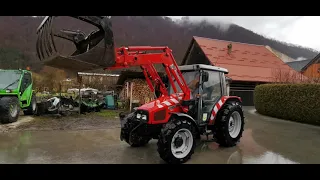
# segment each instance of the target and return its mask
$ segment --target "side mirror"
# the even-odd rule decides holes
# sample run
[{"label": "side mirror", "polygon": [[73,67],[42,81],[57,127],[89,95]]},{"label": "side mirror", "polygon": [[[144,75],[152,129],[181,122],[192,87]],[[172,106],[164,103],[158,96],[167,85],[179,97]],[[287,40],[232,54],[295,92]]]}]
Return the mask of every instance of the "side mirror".
[{"label": "side mirror", "polygon": [[202,73],[202,82],[207,82],[209,79],[209,73],[205,71]]}]

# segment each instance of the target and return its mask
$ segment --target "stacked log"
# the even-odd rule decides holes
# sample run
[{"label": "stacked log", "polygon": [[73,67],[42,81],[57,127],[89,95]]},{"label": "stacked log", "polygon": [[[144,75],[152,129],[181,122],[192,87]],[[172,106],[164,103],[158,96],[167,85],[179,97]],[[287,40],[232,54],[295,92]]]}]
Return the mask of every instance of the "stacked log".
[{"label": "stacked log", "polygon": [[[153,92],[151,92],[145,79],[129,79],[125,81],[124,86],[120,94],[120,99],[125,100],[126,100],[130,99],[131,83],[133,83],[132,96],[132,103],[141,105],[148,102],[152,101],[154,99],[154,95]],[[129,87],[127,87],[127,82],[129,82]]]}]

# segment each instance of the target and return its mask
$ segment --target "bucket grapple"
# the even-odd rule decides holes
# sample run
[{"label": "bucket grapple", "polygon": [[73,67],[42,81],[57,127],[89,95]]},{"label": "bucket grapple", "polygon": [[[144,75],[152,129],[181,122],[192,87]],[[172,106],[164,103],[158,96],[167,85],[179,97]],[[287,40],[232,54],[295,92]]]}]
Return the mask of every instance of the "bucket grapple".
[{"label": "bucket grapple", "polygon": [[[38,58],[46,65],[62,69],[66,69],[76,71],[83,71],[109,67],[115,65],[115,53],[113,35],[111,28],[111,16],[70,16],[97,27],[97,30],[92,31],[87,35],[83,32],[79,30],[67,30],[63,29],[59,30],[54,29],[54,21],[57,16],[46,16],[40,25],[37,30],[38,37],[36,47]],[[64,54],[58,51],[56,45],[56,38],[60,38],[72,42],[75,46],[76,50],[70,54]]]}]

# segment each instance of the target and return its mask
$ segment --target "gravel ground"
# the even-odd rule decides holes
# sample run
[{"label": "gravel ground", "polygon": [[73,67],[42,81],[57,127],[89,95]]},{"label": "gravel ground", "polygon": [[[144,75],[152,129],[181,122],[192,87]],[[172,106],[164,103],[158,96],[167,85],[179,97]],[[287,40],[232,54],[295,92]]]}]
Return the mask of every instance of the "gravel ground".
[{"label": "gravel ground", "polygon": [[[48,130],[88,130],[101,129],[116,128],[120,127],[119,116],[118,118],[119,111],[106,110],[96,113],[96,112],[85,114],[87,115],[81,114],[82,115],[77,114],[73,114],[68,116],[59,116],[61,117],[51,115],[41,116],[24,116],[22,115],[19,119],[14,125],[10,124],[4,125],[0,125],[0,132],[25,131],[32,131],[41,130],[39,131]],[[25,120],[28,119],[28,121]]]}]

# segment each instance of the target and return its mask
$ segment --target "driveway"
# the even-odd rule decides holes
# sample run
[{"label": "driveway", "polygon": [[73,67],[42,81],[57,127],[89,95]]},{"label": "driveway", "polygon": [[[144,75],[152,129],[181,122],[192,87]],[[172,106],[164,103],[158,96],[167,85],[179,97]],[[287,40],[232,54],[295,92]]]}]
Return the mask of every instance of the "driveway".
[{"label": "driveway", "polygon": [[[113,163],[117,164],[126,163],[134,164],[149,163],[164,163],[159,157],[156,150],[156,140],[151,141],[146,147],[138,148],[131,148],[126,143],[119,141],[119,127],[107,128],[108,129],[71,131],[64,130],[50,131],[27,131],[13,132],[0,134],[0,163]],[[244,107],[246,119],[245,131],[241,140],[238,146],[231,148],[220,148],[216,143],[210,142],[199,142],[196,151],[191,160],[186,163],[193,164],[223,164],[230,163],[235,164],[244,163],[320,163],[320,157],[319,153],[320,147],[320,128],[318,127],[285,121],[267,117],[256,114],[253,107]]]}]

